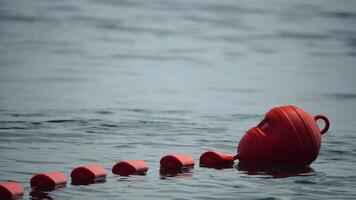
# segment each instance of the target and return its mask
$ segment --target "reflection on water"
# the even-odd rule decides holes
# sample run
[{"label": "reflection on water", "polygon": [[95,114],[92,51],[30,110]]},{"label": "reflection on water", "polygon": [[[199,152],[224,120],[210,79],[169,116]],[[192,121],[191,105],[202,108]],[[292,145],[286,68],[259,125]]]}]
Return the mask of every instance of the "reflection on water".
[{"label": "reflection on water", "polygon": [[55,200],[55,198],[52,198],[49,193],[42,192],[38,191],[31,191],[29,195],[32,197],[29,199],[34,200]]},{"label": "reflection on water", "polygon": [[285,178],[297,176],[311,176],[316,174],[315,170],[313,168],[306,166],[300,166],[302,167],[294,166],[275,166],[257,165],[245,164],[239,163],[236,167],[237,170],[242,173],[248,175],[255,177],[264,178]]},{"label": "reflection on water", "polygon": [[184,168],[175,170],[160,169],[160,179],[165,179],[173,177],[181,178],[185,178],[192,177],[193,175],[193,169],[191,168]]},{"label": "reflection on water", "polygon": [[106,183],[106,179],[104,178],[99,178],[101,179],[89,180],[83,180],[73,181],[72,180],[71,185],[75,186],[84,185],[86,186],[94,184],[99,184]]},{"label": "reflection on water", "polygon": [[206,165],[200,164],[200,167],[209,168],[211,168],[219,170],[225,169],[229,169],[234,167],[234,163],[232,162],[228,163],[217,164],[211,165]]}]

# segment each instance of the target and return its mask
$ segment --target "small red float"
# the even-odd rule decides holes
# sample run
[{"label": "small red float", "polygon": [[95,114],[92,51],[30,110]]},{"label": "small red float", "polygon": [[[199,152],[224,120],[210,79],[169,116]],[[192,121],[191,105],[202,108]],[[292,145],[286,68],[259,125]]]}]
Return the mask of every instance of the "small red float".
[{"label": "small red float", "polygon": [[148,164],[142,160],[127,160],[125,161],[121,161],[115,164],[112,169],[112,173],[124,176],[128,176],[134,174],[144,174],[147,172],[148,168]]},{"label": "small red float", "polygon": [[14,199],[20,197],[22,197],[24,194],[24,189],[22,185],[16,182],[3,182],[1,183],[0,184],[0,200],[9,200]]},{"label": "small red float", "polygon": [[192,156],[187,154],[171,154],[163,157],[160,161],[160,165],[161,169],[166,170],[179,170],[183,168],[190,168],[194,167],[194,160]]},{"label": "small red float", "polygon": [[[313,117],[308,113],[301,109],[295,106],[282,106],[273,108],[266,114],[264,119],[255,127],[251,128],[242,138],[238,146],[235,158],[240,160],[241,163],[252,164],[290,165],[307,166],[311,164],[318,156],[321,144],[321,135],[327,132],[329,128],[329,122],[328,118],[322,115],[317,115]],[[322,119],[325,123],[324,127],[321,131],[316,121]]]},{"label": "small red float", "polygon": [[102,166],[98,165],[91,165],[87,166],[83,166],[75,168],[71,173],[72,183],[72,184],[76,185],[83,184],[88,184],[98,182],[105,181],[106,177],[107,174],[105,169]]},{"label": "small red float", "polygon": [[219,167],[223,168],[228,167],[232,167],[234,160],[234,156],[224,153],[217,152],[213,151],[208,151],[204,153],[203,153],[200,158],[200,166],[205,167]]},{"label": "small red float", "polygon": [[32,189],[35,190],[46,191],[50,191],[60,187],[64,187],[65,186],[67,182],[67,178],[66,177],[63,173],[59,172],[49,172],[47,173],[43,173],[35,175],[31,178],[30,183]]}]

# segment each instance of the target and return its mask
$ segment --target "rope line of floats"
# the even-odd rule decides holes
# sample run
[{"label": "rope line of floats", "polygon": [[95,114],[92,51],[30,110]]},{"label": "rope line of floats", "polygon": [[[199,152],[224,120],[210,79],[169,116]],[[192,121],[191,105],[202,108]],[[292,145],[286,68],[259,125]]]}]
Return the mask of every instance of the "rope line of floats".
[{"label": "rope line of floats", "polygon": [[[272,108],[258,125],[249,129],[239,142],[237,149],[237,155],[233,155],[212,151],[207,151],[201,155],[199,161],[201,167],[228,168],[233,166],[234,160],[239,159],[240,163],[264,165],[307,166],[309,166],[318,156],[321,145],[321,136],[328,131],[330,123],[327,117],[323,115],[317,115],[313,117],[305,111],[295,106],[288,105]],[[87,166],[81,166],[73,169],[70,175],[72,185],[85,185],[106,180],[107,171],[100,165],[89,165]],[[35,191],[51,191],[67,185],[67,178],[65,174],[61,172],[55,171],[53,172],[40,173],[33,176],[30,181],[31,188]],[[193,157],[188,154],[171,154],[161,157],[160,164],[161,171],[172,172],[178,172],[184,169],[189,169],[194,167],[195,163]],[[112,173],[116,175],[125,176],[144,174],[148,171],[149,166],[144,160],[125,160],[116,163],[112,168]],[[0,182],[0,200],[7,200],[16,198],[24,195],[24,188],[19,182]],[[324,126],[321,130],[317,123],[318,120],[324,120]]]},{"label": "rope line of floats", "polygon": [[[30,180],[30,186],[33,191],[48,192],[61,188],[66,187],[67,183],[67,177],[63,172],[55,171],[49,172],[35,174]],[[78,167],[72,170],[70,174],[72,185],[85,185],[97,183],[106,181],[107,171],[102,165],[87,165]],[[191,154],[169,154],[162,157],[160,161],[160,170],[164,173],[177,173],[183,170],[188,170],[194,167],[195,162]],[[125,161],[120,161],[114,164],[112,168],[112,174],[121,176],[140,175],[145,175],[149,168],[149,165],[143,160],[123,160]],[[234,156],[225,153],[221,153],[213,151],[207,151],[200,156],[200,166],[203,167],[232,166],[234,162]],[[9,200],[21,197],[24,195],[25,191],[21,183],[12,181],[8,182],[0,182],[0,200]]]}]

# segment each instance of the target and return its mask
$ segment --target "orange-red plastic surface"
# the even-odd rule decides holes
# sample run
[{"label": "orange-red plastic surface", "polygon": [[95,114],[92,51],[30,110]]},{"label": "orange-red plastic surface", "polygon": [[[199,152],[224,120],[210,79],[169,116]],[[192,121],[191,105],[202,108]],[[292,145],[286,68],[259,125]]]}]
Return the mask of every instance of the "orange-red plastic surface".
[{"label": "orange-red plastic surface", "polygon": [[160,163],[161,169],[172,170],[178,170],[184,168],[192,168],[194,165],[194,160],[192,156],[187,154],[169,154],[171,155],[167,155],[162,158],[161,157]]},{"label": "orange-red plastic surface", "polygon": [[112,173],[124,176],[128,176],[134,174],[144,174],[148,169],[148,164],[142,160],[128,160],[124,161],[121,161],[115,164],[112,169]]},{"label": "orange-red plastic surface", "polygon": [[37,174],[35,175],[31,178],[30,183],[32,189],[37,190],[50,191],[55,189],[59,187],[65,186],[67,182],[67,178],[66,177],[63,173],[59,172],[47,172],[49,173],[45,173]]},{"label": "orange-red plastic surface", "polygon": [[107,175],[106,171],[102,166],[98,165],[90,165],[88,166],[83,166],[75,168],[71,173],[72,183],[75,184],[87,184],[105,180],[105,179]]},{"label": "orange-red plastic surface", "polygon": [[20,197],[24,195],[24,189],[22,185],[16,182],[1,182],[0,185],[0,200],[10,200],[15,198]]},{"label": "orange-red plastic surface", "polygon": [[[321,144],[321,135],[327,132],[330,123],[327,117],[320,115],[313,117],[308,113],[301,109],[295,106],[282,106],[273,108],[266,114],[264,119],[256,126],[247,131],[239,143],[236,156],[242,163],[255,164],[297,165],[304,166],[310,165],[318,156]],[[321,131],[316,121],[320,119],[324,120],[325,126]]]},{"label": "orange-red plastic surface", "polygon": [[204,153],[203,153],[200,158],[200,166],[205,167],[221,167],[229,165],[229,166],[233,164],[234,160],[234,157],[231,155],[224,153],[217,152],[213,151],[208,151]]}]

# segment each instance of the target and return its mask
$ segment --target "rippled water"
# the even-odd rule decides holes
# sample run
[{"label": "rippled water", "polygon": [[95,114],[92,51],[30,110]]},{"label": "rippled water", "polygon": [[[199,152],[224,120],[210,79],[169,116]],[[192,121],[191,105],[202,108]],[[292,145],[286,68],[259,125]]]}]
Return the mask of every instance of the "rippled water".
[{"label": "rippled water", "polygon": [[[23,183],[26,188],[25,198],[82,199],[321,199],[332,197],[336,199],[356,198],[356,145],[355,124],[356,116],[356,2],[351,0],[299,1],[217,1],[197,0],[161,1],[109,0],[56,1],[42,0],[36,1],[0,0],[0,181],[14,180]],[[168,153],[190,153],[197,160],[203,151],[213,149],[235,154],[237,143],[246,130],[257,124],[272,106],[294,104],[314,114],[325,113],[331,120],[331,129],[323,138],[323,143],[319,157],[309,168],[295,171],[263,170],[249,171],[237,166],[231,169],[219,170],[195,167],[192,171],[173,177],[162,176],[159,172],[159,158]],[[68,174],[76,166],[99,163],[109,170],[116,161],[123,159],[145,159],[151,166],[146,176],[119,177],[109,174],[106,183],[83,186],[69,186],[42,196],[34,193],[30,196],[29,180],[35,173],[48,171],[59,170]]]}]

